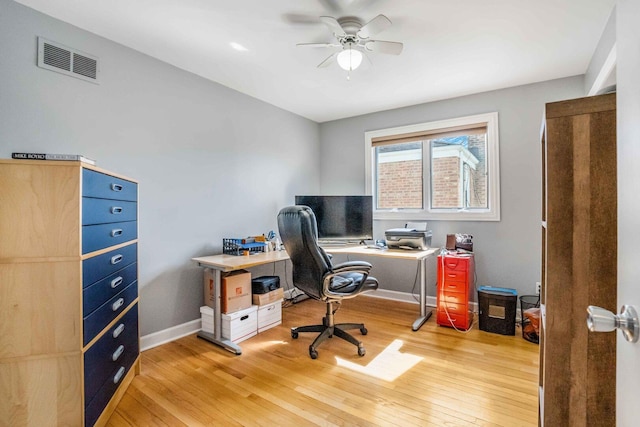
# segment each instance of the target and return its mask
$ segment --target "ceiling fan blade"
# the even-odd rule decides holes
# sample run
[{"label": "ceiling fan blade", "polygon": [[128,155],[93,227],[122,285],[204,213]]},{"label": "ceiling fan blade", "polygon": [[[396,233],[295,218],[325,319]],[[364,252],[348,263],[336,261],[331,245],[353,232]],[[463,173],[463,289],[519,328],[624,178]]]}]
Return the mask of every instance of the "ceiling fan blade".
[{"label": "ceiling fan blade", "polygon": [[364,59],[365,58],[368,65],[371,66],[373,65],[373,63],[370,58],[368,54],[367,56],[366,49],[364,49],[362,51]]},{"label": "ceiling fan blade", "polygon": [[332,64],[338,53],[336,52],[328,57],[319,64],[318,64],[317,68],[324,68]]},{"label": "ceiling fan blade", "polygon": [[351,11],[351,13],[367,8],[373,7],[373,4],[381,0],[317,0],[326,10],[339,15],[343,14],[347,11]]},{"label": "ceiling fan blade", "polygon": [[339,44],[325,43],[299,43],[295,46],[302,47],[318,47],[322,48],[329,47],[341,47],[343,46]]},{"label": "ceiling fan blade", "polygon": [[380,14],[374,18],[366,24],[357,32],[357,36],[362,39],[366,39],[386,29],[392,25],[392,22],[384,15]]},{"label": "ceiling fan blade", "polygon": [[314,24],[316,25],[320,23],[319,18],[316,16],[300,14],[292,13],[287,13],[282,15],[284,21],[288,23],[293,24],[309,25]]},{"label": "ceiling fan blade", "polygon": [[334,13],[337,12],[342,12],[342,8],[339,1],[337,0],[318,0],[319,4],[320,2],[324,8]]},{"label": "ceiling fan blade", "polygon": [[327,25],[334,35],[341,37],[346,35],[346,33],[342,27],[336,19],[332,17],[328,16],[321,16],[320,19],[325,25]]},{"label": "ceiling fan blade", "polygon": [[382,53],[387,54],[398,55],[402,53],[403,47],[403,43],[386,41],[372,40],[365,43],[365,48],[369,51]]}]

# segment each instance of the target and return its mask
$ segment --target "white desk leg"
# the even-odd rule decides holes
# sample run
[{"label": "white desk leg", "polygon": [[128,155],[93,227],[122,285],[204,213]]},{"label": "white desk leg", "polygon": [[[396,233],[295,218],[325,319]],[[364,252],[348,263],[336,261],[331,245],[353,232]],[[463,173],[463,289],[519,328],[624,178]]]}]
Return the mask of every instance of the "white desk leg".
[{"label": "white desk leg", "polygon": [[413,332],[419,330],[422,325],[429,319],[432,314],[432,309],[427,311],[426,302],[427,285],[426,272],[426,268],[427,256],[419,260],[420,266],[420,317],[414,321],[412,328]]},{"label": "white desk leg", "polygon": [[222,323],[221,302],[221,271],[217,269],[212,269],[215,277],[214,290],[215,307],[214,310],[214,334],[201,331],[197,334],[198,337],[221,347],[239,356],[242,352],[241,348],[236,344],[229,340],[222,338],[221,327]]}]

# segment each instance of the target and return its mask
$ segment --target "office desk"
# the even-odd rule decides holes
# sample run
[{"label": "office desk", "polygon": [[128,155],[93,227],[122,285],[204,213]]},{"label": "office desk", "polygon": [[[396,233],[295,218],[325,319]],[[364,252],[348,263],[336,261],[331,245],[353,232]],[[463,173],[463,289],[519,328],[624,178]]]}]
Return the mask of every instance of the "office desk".
[{"label": "office desk", "polygon": [[361,255],[366,256],[381,257],[391,259],[416,260],[420,266],[420,317],[412,324],[412,330],[416,331],[428,320],[433,311],[427,309],[426,304],[427,284],[426,267],[427,259],[431,256],[436,256],[439,251],[436,247],[421,251],[413,251],[398,249],[371,249],[364,246],[347,246],[343,247],[324,247],[325,251],[331,254]]},{"label": "office desk", "polygon": [[241,348],[236,344],[229,340],[223,339],[221,333],[222,317],[220,296],[221,278],[221,272],[227,272],[254,267],[265,264],[288,260],[290,256],[284,251],[271,251],[273,252],[260,253],[246,256],[220,255],[192,258],[200,267],[212,269],[215,277],[214,296],[215,301],[214,314],[214,335],[203,331],[198,332],[198,337],[213,343],[237,355],[241,355]]},{"label": "office desk", "polygon": [[[220,296],[221,273],[233,271],[281,261],[287,261],[289,257],[286,251],[273,251],[246,256],[220,255],[192,258],[201,267],[213,270],[215,282],[214,296],[215,300],[214,315],[214,334],[207,333],[202,331],[198,332],[198,337],[213,343],[237,355],[241,355],[241,347],[229,340],[223,339],[221,332],[222,318]],[[415,332],[428,320],[432,313],[426,306],[427,281],[426,274],[426,262],[428,257],[437,255],[438,249],[430,249],[421,251],[369,249],[363,246],[346,246],[344,247],[324,247],[325,251],[331,254],[339,254],[381,257],[391,259],[413,260],[419,262],[420,266],[420,316],[413,324],[412,328]]]}]

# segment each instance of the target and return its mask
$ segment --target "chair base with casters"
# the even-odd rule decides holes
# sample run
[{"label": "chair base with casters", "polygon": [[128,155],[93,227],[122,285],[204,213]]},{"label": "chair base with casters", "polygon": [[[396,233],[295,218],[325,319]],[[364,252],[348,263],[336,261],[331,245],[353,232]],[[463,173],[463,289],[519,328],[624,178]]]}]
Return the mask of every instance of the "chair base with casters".
[{"label": "chair base with casters", "polygon": [[358,356],[364,356],[366,351],[362,343],[345,330],[359,329],[362,335],[366,335],[368,331],[363,323],[344,323],[334,324],[334,315],[338,308],[333,309],[333,302],[340,304],[340,301],[326,301],[327,312],[320,325],[315,325],[303,326],[291,328],[291,337],[297,340],[299,333],[310,332],[321,332],[309,347],[309,354],[312,359],[316,359],[318,356],[317,347],[328,338],[335,336],[351,343],[358,347]]}]

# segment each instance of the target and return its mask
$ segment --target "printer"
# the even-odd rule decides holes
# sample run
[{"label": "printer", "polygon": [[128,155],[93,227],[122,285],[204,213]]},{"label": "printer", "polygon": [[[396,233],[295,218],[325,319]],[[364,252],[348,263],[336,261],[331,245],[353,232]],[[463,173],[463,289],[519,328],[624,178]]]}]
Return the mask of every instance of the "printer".
[{"label": "printer", "polygon": [[426,223],[420,224],[415,224],[407,223],[404,228],[394,228],[385,231],[385,236],[387,247],[391,249],[425,250],[431,247],[432,231],[426,229]]}]

